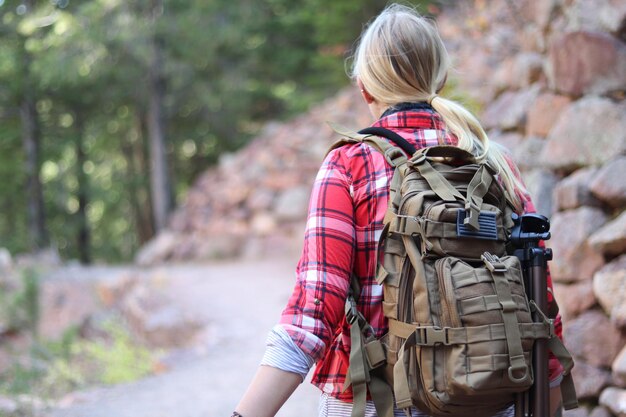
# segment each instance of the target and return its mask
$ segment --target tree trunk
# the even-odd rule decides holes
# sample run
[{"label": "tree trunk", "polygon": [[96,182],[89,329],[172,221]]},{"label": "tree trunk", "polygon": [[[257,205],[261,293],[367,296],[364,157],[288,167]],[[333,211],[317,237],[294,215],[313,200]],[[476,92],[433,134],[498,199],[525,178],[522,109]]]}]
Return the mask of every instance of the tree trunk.
[{"label": "tree trunk", "polygon": [[[22,84],[20,112],[22,143],[25,157],[26,191],[27,204],[28,244],[31,250],[35,251],[44,247],[49,243],[46,229],[42,188],[40,178],[40,132],[34,90],[32,86],[30,70],[31,58],[26,48],[26,38],[21,38],[21,46]],[[33,6],[33,0],[27,0],[23,3],[27,6],[28,13],[32,12]]]},{"label": "tree trunk", "polygon": [[[45,223],[43,196],[41,183],[39,175],[40,169],[40,132],[35,102],[27,82],[23,93],[20,111],[22,141],[25,157],[26,190],[27,206],[27,216],[29,240],[29,246],[31,250],[37,250],[46,246],[48,242],[48,238]],[[24,77],[28,77],[27,73]]]},{"label": "tree trunk", "polygon": [[87,207],[89,200],[89,180],[84,170],[84,166],[87,161],[87,157],[84,148],[84,138],[85,132],[84,121],[80,113],[75,112],[76,120],[76,130],[77,132],[75,141],[76,163],[76,172],[78,187],[77,195],[78,203],[78,209],[77,213],[78,221],[77,246],[79,254],[79,259],[82,264],[87,264],[91,263],[91,240],[89,224],[87,216]]},{"label": "tree trunk", "polygon": [[[150,171],[151,189],[155,228],[157,233],[165,228],[168,216],[172,207],[172,197],[167,157],[167,148],[165,136],[164,117],[164,110],[165,82],[162,72],[163,59],[162,54],[162,42],[156,33],[152,40],[152,60],[149,71],[147,126],[150,149]],[[156,32],[156,23],[159,12],[163,8],[161,0],[153,0],[152,5],[152,18],[154,27]]]},{"label": "tree trunk", "polygon": [[122,144],[122,148],[127,162],[127,175],[129,187],[129,199],[133,215],[135,230],[138,236],[140,246],[144,244],[154,236],[153,219],[150,202],[150,192],[149,187],[144,179],[143,173],[147,172],[147,157],[143,124],[138,116],[136,126],[138,139],[133,141],[129,139]]}]

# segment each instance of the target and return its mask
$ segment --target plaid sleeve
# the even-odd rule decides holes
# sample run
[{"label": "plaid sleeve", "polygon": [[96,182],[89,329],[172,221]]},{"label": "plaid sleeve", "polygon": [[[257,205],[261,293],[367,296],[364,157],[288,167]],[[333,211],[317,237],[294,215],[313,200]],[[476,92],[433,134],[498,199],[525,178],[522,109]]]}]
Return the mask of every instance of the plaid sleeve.
[{"label": "plaid sleeve", "polygon": [[324,161],[316,177],[311,195],[305,233],[304,247],[296,272],[296,284],[288,303],[281,316],[280,322],[297,346],[317,362],[323,356],[344,316],[344,307],[350,280],[354,253],[355,228],[353,215],[354,210],[351,192],[351,179],[347,165],[347,159],[342,155],[345,147],[331,151]]}]

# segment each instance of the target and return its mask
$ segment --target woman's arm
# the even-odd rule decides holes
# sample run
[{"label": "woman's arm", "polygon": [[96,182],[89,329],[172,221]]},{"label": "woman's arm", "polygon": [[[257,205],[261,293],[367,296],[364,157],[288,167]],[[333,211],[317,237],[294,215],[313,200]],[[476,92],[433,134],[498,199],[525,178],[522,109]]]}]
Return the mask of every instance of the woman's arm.
[{"label": "woman's arm", "polygon": [[560,385],[555,387],[550,388],[550,392],[549,396],[550,400],[550,416],[555,417],[562,417],[562,405],[561,392]]},{"label": "woman's arm", "polygon": [[273,417],[295,390],[302,381],[301,375],[295,373],[284,371],[268,366],[260,366],[251,383],[237,406],[235,410],[244,417]]}]

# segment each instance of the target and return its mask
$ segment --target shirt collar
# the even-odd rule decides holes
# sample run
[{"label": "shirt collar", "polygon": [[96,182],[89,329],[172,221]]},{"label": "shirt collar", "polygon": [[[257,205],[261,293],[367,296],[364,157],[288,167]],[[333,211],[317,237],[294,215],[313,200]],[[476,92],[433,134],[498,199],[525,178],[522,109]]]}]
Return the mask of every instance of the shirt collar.
[{"label": "shirt collar", "polygon": [[445,125],[441,117],[431,106],[426,103],[401,103],[386,110],[378,121],[374,123],[374,126],[394,129],[430,129],[445,130]]}]

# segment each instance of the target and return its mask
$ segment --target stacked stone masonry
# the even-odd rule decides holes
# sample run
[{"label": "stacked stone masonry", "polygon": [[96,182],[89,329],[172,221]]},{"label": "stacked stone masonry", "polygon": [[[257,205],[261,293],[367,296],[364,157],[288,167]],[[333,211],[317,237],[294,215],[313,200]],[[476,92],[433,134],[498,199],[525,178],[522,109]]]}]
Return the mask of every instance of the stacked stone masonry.
[{"label": "stacked stone masonry", "polygon": [[[583,407],[565,416],[626,416],[626,147],[626,3],[622,0],[537,0],[503,1],[466,0],[444,9],[436,21],[454,60],[454,71],[449,75],[456,89],[481,108],[479,116],[491,138],[507,147],[517,162],[540,212],[551,218],[553,237],[548,243],[556,256],[550,268],[564,321],[565,341],[575,356],[576,366],[573,373]],[[337,137],[324,123],[329,119],[356,130],[372,122],[355,88],[350,88],[291,122],[269,124],[259,137],[238,153],[224,157],[218,166],[199,177],[187,200],[171,218],[169,229],[147,246],[138,257],[139,263],[231,256],[269,256],[294,252],[299,247],[311,183],[328,146]]]}]

